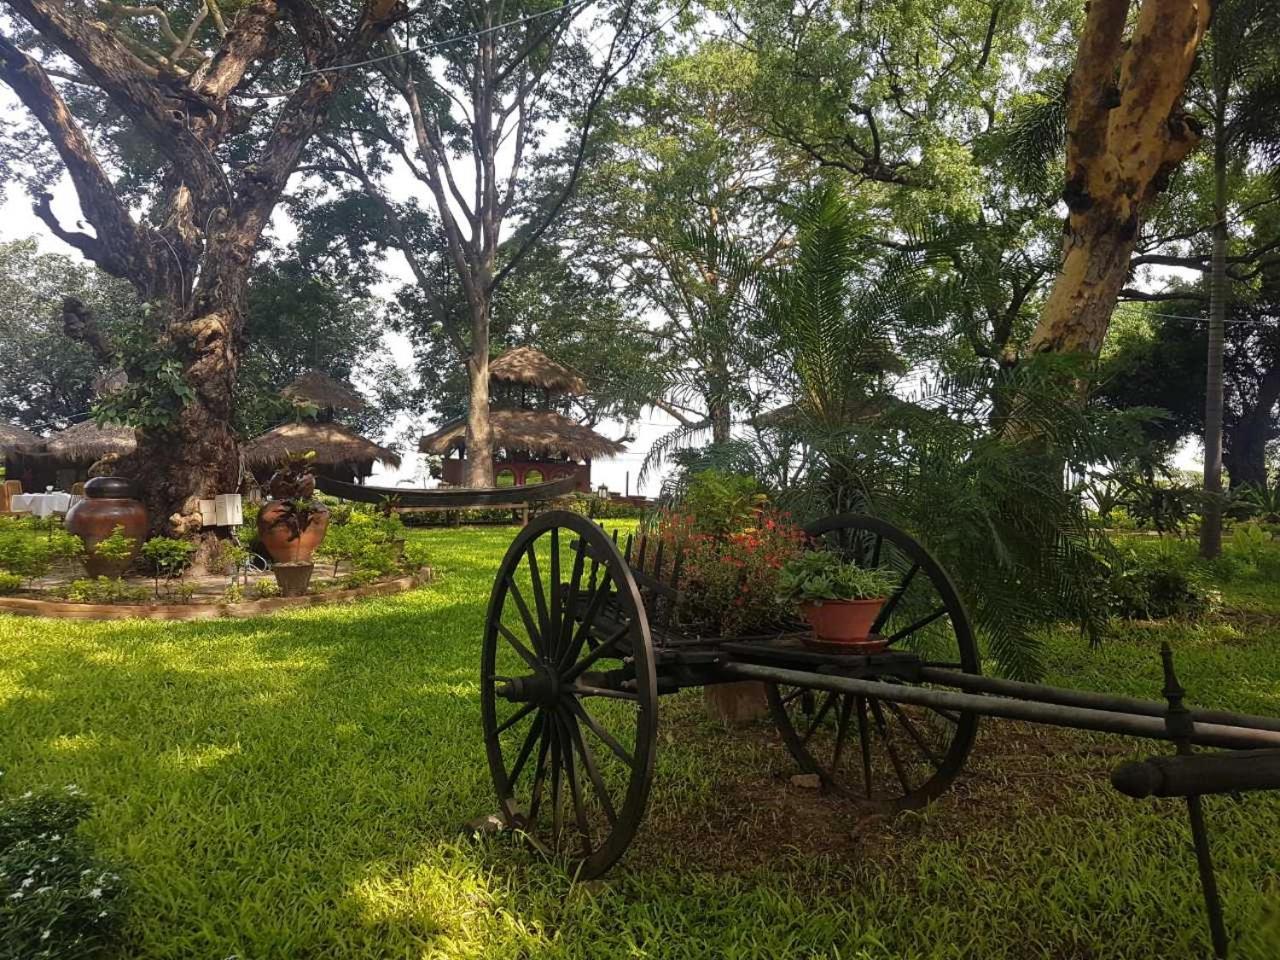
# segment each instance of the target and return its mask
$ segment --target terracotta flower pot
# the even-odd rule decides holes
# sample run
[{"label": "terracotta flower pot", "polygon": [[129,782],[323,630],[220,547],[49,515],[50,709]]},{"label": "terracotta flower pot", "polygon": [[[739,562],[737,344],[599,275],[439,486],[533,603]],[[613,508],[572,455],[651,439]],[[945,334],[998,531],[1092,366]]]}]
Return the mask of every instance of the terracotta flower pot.
[{"label": "terracotta flower pot", "polygon": [[316,550],[323,541],[327,531],[329,516],[327,508],[318,503],[312,503],[309,512],[309,521],[304,529],[296,529],[290,518],[294,509],[291,502],[286,500],[274,500],[264,505],[258,516],[257,525],[259,540],[276,563],[293,563],[310,562]]},{"label": "terracotta flower pot", "polygon": [[293,597],[302,596],[306,594],[313,571],[314,565],[308,562],[286,562],[275,564],[272,568],[282,597]]},{"label": "terracotta flower pot", "polygon": [[814,630],[815,637],[811,644],[822,649],[835,649],[848,652],[868,653],[883,650],[888,644],[883,638],[870,636],[870,631],[878,614],[886,602],[886,597],[847,601],[828,601],[802,604],[800,608],[801,614]]},{"label": "terracotta flower pot", "polygon": [[[68,531],[80,538],[85,548],[84,564],[89,577],[119,577],[130,567],[137,556],[148,529],[148,520],[145,506],[135,498],[133,484],[126,479],[117,477],[95,477],[85,484],[84,499],[74,505],[67,513],[64,524]],[[117,526],[123,527],[124,535],[134,540],[132,556],[124,560],[112,561],[94,556],[99,542],[110,537]]]}]

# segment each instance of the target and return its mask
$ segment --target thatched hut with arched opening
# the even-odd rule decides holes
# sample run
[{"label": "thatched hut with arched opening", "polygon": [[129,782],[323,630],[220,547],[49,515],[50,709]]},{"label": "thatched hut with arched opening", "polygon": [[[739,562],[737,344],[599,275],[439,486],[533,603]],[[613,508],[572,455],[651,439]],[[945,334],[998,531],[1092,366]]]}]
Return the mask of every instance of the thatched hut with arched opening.
[{"label": "thatched hut with arched opening", "polygon": [[99,426],[91,420],[74,424],[41,442],[41,446],[31,455],[24,457],[24,464],[32,469],[33,476],[31,488],[35,490],[49,484],[60,490],[70,490],[74,484],[89,479],[91,467],[108,456],[121,457],[132,454],[136,449],[136,437],[133,427],[114,425]]},{"label": "thatched hut with arched opening", "polygon": [[[494,442],[494,475],[497,486],[514,486],[545,482],[573,475],[577,491],[590,492],[592,459],[613,456],[625,451],[625,446],[571,420],[551,408],[555,396],[587,394],[587,387],[582,377],[533,348],[523,346],[509,350],[490,363],[492,405],[490,419]],[[461,417],[448,422],[419,441],[419,451],[443,457],[441,480],[447,485],[462,486],[466,480],[466,417]]]},{"label": "thatched hut with arched opening", "polygon": [[397,468],[401,459],[396,453],[365,438],[340,423],[308,420],[283,424],[248,442],[242,448],[242,454],[246,465],[263,485],[278,465],[289,457],[315,452],[313,463],[317,474],[346,482],[363,483],[372,472],[374,463],[378,462]]}]

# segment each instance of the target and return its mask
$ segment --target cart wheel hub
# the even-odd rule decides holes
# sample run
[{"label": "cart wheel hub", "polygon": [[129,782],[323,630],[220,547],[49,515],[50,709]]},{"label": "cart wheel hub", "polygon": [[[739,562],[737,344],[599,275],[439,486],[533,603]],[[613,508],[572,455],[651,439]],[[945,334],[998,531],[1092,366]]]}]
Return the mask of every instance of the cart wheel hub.
[{"label": "cart wheel hub", "polygon": [[554,671],[548,667],[540,670],[536,673],[510,679],[496,688],[497,695],[512,702],[531,702],[546,708],[554,707],[560,696],[561,685],[558,677]]}]

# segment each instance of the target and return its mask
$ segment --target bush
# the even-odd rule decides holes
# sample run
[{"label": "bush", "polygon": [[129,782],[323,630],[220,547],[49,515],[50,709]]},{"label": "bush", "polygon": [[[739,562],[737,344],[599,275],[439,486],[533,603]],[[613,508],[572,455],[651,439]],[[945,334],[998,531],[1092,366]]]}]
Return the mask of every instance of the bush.
[{"label": "bush", "polygon": [[430,549],[426,543],[411,541],[406,544],[402,560],[405,567],[411,570],[417,570],[428,566],[430,558]]},{"label": "bush", "polygon": [[16,518],[0,518],[0,569],[28,580],[42,576],[49,571],[53,557],[51,541],[40,533],[30,521]]},{"label": "bush", "polygon": [[[717,537],[699,531],[697,520],[683,513],[663,512],[657,517],[655,535],[661,542],[669,564],[678,553],[683,556],[680,580],[681,601],[677,613],[685,628],[710,636],[742,636],[769,630],[792,616],[794,610],[777,597],[782,566],[804,552],[804,533],[785,516],[767,510],[753,515],[754,524]],[[650,548],[647,565],[651,567],[657,551]],[[649,570],[662,578],[670,576],[670,569],[659,572]]]},{"label": "bush", "polygon": [[1208,591],[1192,570],[1189,562],[1168,550],[1146,555],[1128,549],[1107,565],[1110,607],[1113,614],[1126,619],[1162,619],[1168,617],[1195,617],[1207,612],[1211,604]]},{"label": "bush", "polygon": [[27,793],[14,799],[0,799],[0,959],[7,960],[63,960],[96,956],[115,945],[123,923],[123,885],[116,868],[97,859],[75,830],[91,811],[88,803],[73,785],[60,792]]},{"label": "bush", "polygon": [[130,559],[136,545],[136,540],[125,535],[123,525],[115,525],[111,535],[97,543],[93,550],[94,556],[106,561],[117,562],[124,562]]},{"label": "bush", "polygon": [[274,580],[264,578],[258,580],[254,585],[253,589],[255,597],[259,599],[268,599],[280,596],[281,592],[279,586]]},{"label": "bush", "polygon": [[223,601],[229,603],[238,603],[244,601],[244,592],[242,586],[237,582],[233,582],[224,589],[222,597]]},{"label": "bush", "polygon": [[344,589],[357,588],[371,584],[377,580],[379,576],[375,571],[366,569],[358,568],[341,580],[336,586]]},{"label": "bush", "polygon": [[0,595],[12,594],[20,589],[23,581],[21,576],[12,573],[0,572]]},{"label": "bush", "polygon": [[680,512],[693,520],[695,532],[717,537],[754,525],[755,519],[768,501],[758,481],[753,477],[712,469],[693,474],[689,479],[679,506]]},{"label": "bush", "polygon": [[141,551],[143,557],[151,565],[155,579],[156,596],[159,596],[159,579],[172,580],[181,577],[190,564],[196,547],[192,542],[165,537],[153,537],[144,544]]},{"label": "bush", "polygon": [[1244,562],[1256,568],[1260,565],[1263,556],[1269,552],[1270,538],[1258,523],[1238,523],[1233,528],[1230,543],[1231,553]]},{"label": "bush", "polygon": [[64,589],[63,594],[68,601],[77,602],[110,604],[117,603],[142,603],[148,599],[148,591],[145,587],[128,585],[123,579],[100,576],[95,579],[75,579]]}]

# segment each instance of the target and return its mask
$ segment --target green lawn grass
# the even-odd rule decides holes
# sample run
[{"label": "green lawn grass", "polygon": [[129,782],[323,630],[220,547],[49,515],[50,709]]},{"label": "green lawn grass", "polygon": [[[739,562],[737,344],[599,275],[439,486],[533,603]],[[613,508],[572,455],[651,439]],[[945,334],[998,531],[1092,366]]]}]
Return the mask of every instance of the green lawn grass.
[{"label": "green lawn grass", "polygon": [[[764,727],[726,734],[702,718],[696,691],[663,700],[657,780],[645,829],[627,860],[600,883],[572,885],[557,868],[505,840],[471,841],[458,832],[462,821],[495,808],[480,738],[477,692],[479,632],[493,572],[512,529],[415,530],[433,547],[439,582],[397,597],[247,621],[79,623],[0,617],[0,762],[7,791],[76,782],[97,804],[87,829],[106,855],[127,862],[132,896],[127,956],[176,958],[487,957],[1149,958],[1209,955],[1183,810],[1175,801],[1133,802],[1111,791],[1105,775],[1120,759],[1163,751],[1158,746],[988,722],[962,782],[934,808],[894,820],[859,820],[850,810],[789,785],[793,767]],[[1227,602],[1263,612],[1197,625],[1133,627],[1095,651],[1067,629],[1051,638],[1055,682],[1157,697],[1159,640],[1172,640],[1193,702],[1280,714],[1280,620],[1250,598],[1280,591],[1247,577],[1225,587]],[[1206,802],[1236,957],[1273,960],[1280,955],[1280,796]]]}]

